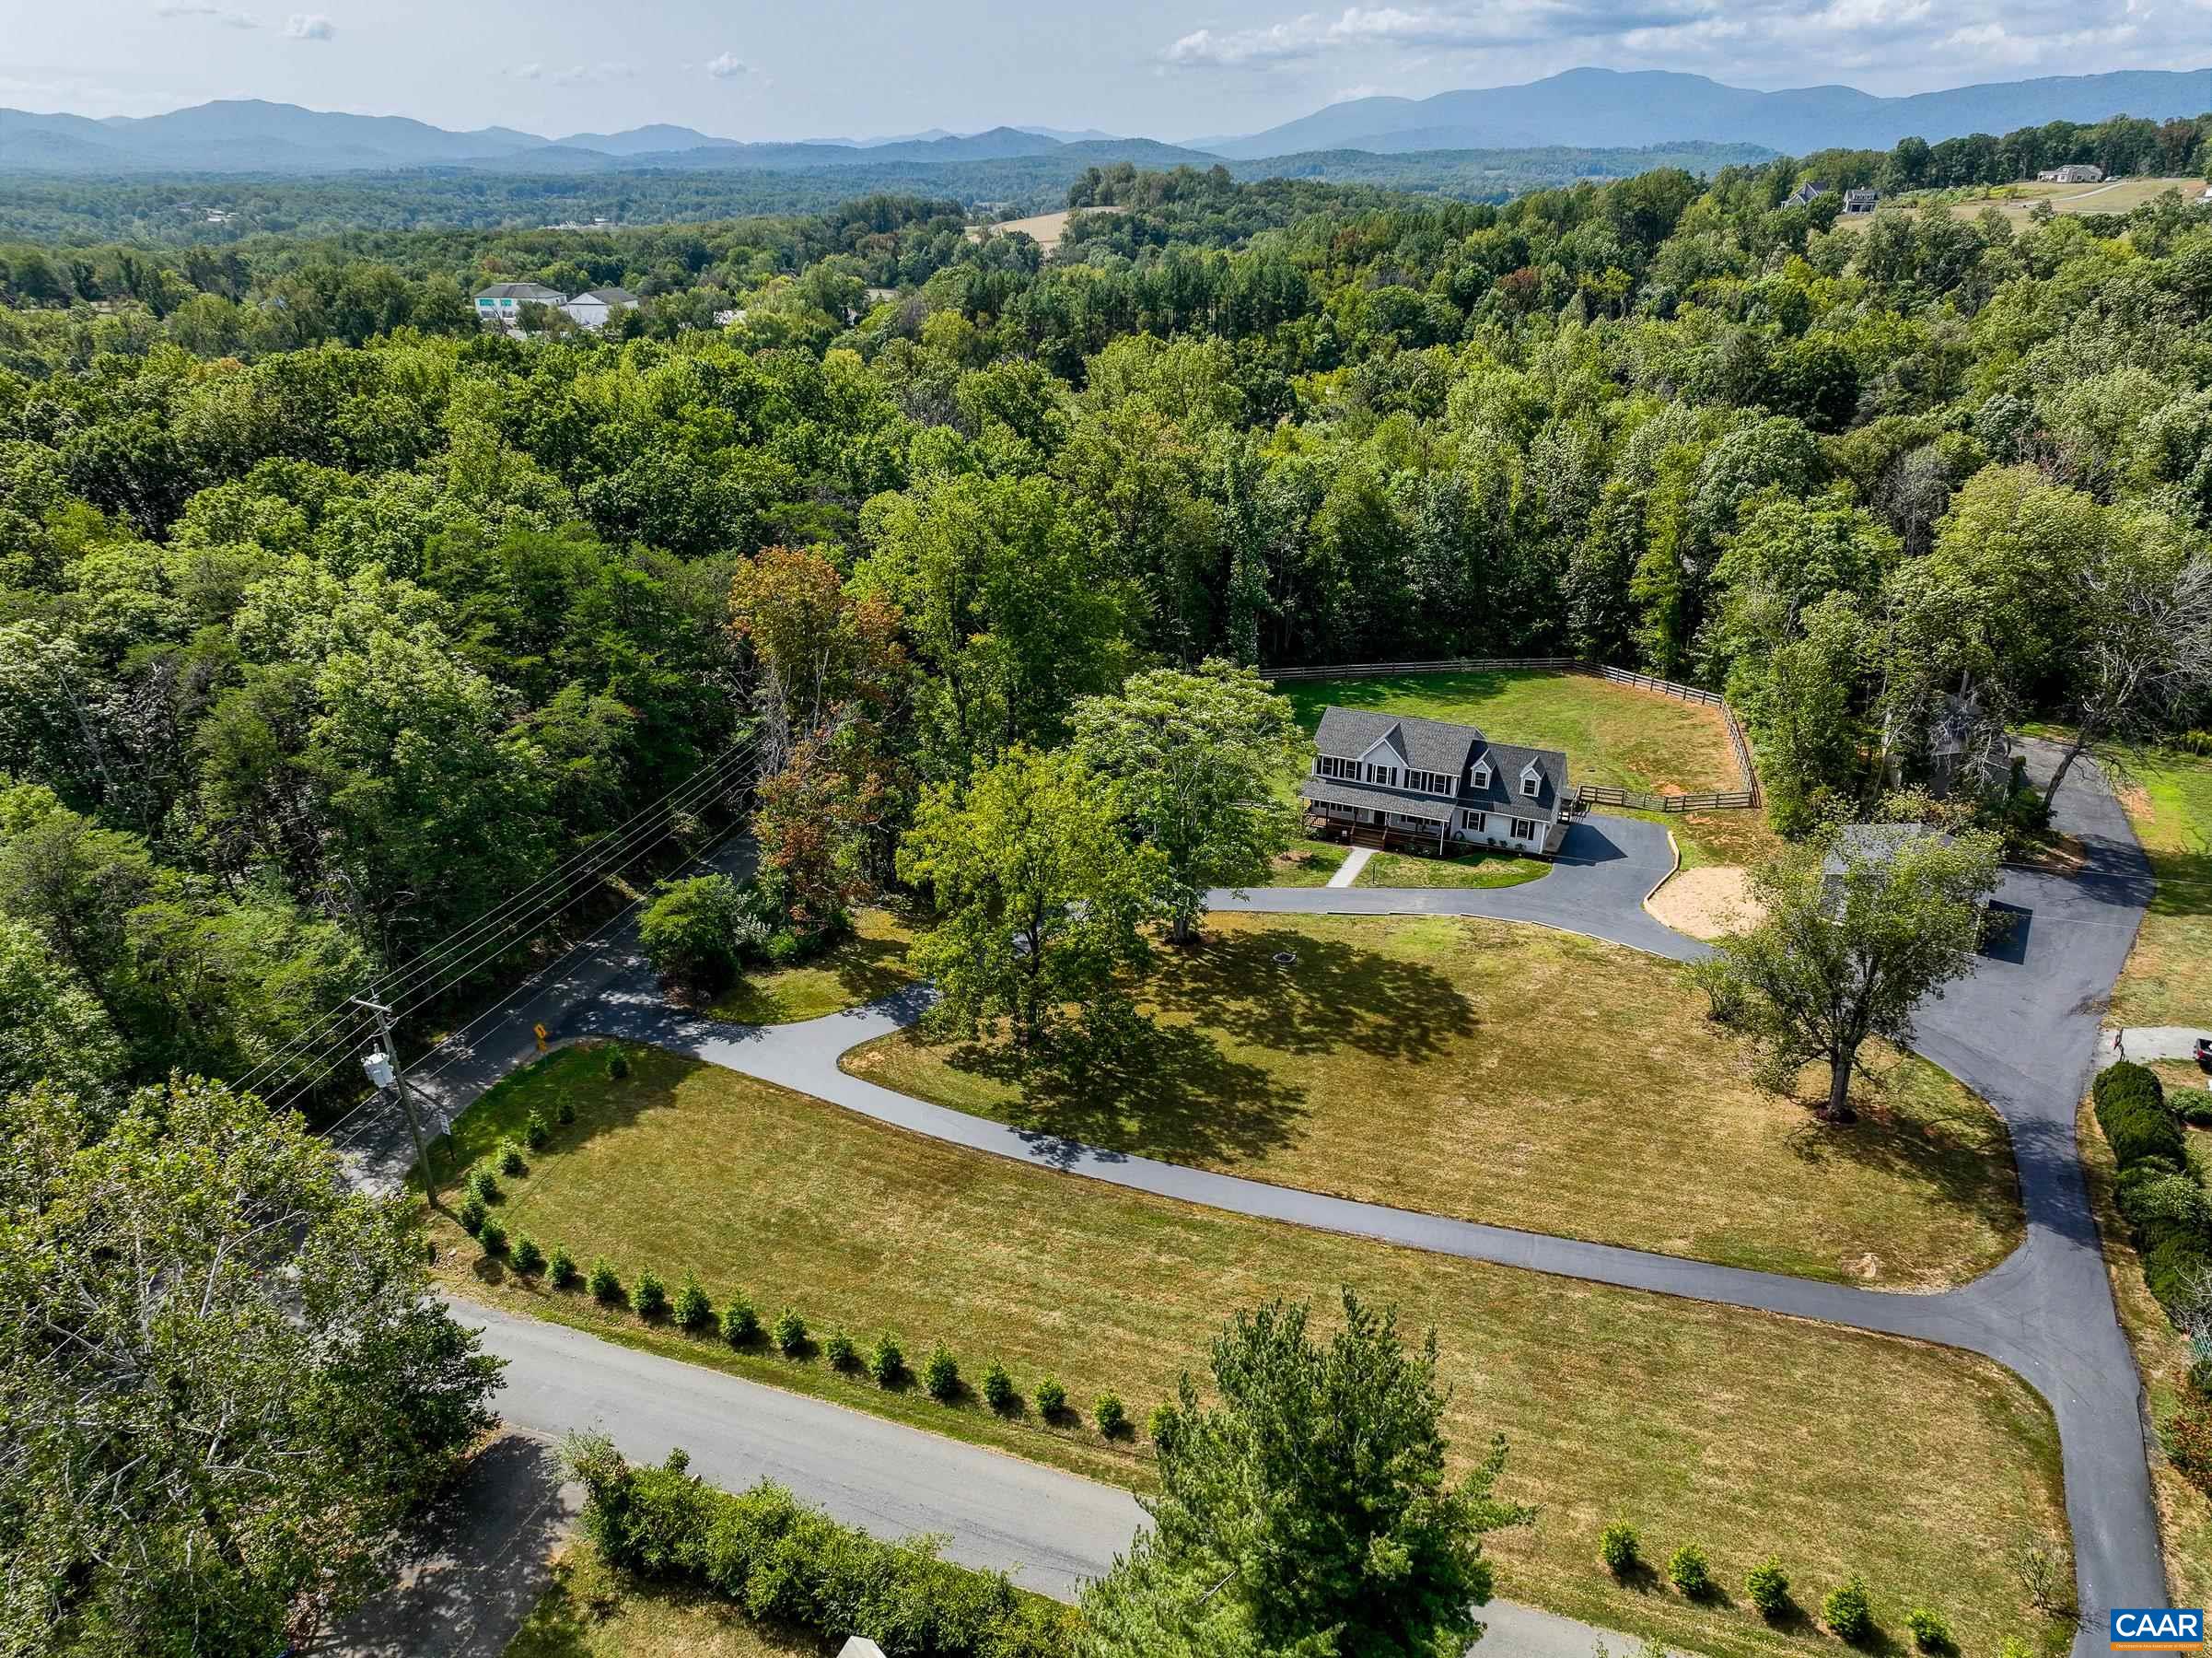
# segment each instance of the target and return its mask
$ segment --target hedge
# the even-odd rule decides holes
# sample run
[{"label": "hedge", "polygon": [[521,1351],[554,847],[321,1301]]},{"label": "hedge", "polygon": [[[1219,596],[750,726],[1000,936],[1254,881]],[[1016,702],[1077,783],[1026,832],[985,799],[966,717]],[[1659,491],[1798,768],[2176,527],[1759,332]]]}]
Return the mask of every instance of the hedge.
[{"label": "hedge", "polygon": [[2112,1145],[2119,1169],[2125,1170],[2146,1157],[2162,1156],[2186,1167],[2184,1141],[2180,1121],[2166,1103],[2159,1077],[2147,1067],[2124,1060],[2099,1073],[2091,1091],[2098,1123]]},{"label": "hedge", "polygon": [[2123,1060],[2099,1073],[2092,1085],[2092,1103],[2099,1125],[2112,1147],[2119,1173],[2115,1197],[2129,1227],[2149,1290],[2170,1312],[2212,1267],[2212,1239],[2203,1223],[2202,1208],[2171,1203],[2153,1189],[2161,1180],[2190,1179],[2184,1133],[2156,1073],[2141,1064]]},{"label": "hedge", "polygon": [[903,1658],[1054,1658],[1077,1645],[1077,1617],[1074,1610],[1016,1590],[1003,1574],[976,1571],[938,1559],[926,1538],[887,1544],[799,1502],[788,1490],[764,1482],[739,1495],[717,1490],[685,1473],[680,1455],[659,1467],[632,1467],[602,1435],[572,1435],[564,1458],[588,1493],[582,1524],[611,1564],[712,1591],[758,1620],[784,1623],[837,1640],[858,1633]]}]

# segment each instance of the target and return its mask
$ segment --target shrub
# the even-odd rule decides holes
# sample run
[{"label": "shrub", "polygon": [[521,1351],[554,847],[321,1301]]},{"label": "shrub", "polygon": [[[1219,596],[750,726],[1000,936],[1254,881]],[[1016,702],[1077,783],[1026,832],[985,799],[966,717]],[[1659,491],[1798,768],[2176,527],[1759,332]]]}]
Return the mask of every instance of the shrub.
[{"label": "shrub", "polygon": [[988,1407],[995,1411],[1007,1412],[1015,1403],[1015,1389],[1010,1374],[1000,1360],[993,1360],[987,1366],[982,1379],[981,1387],[982,1396]]},{"label": "shrub", "polygon": [[808,1333],[804,1319],[793,1309],[787,1305],[780,1311],[774,1325],[773,1337],[775,1347],[784,1356],[796,1358],[803,1354],[808,1345]]},{"label": "shrub", "polygon": [[[555,1122],[562,1127],[572,1126],[576,1119],[576,1109],[572,1101],[565,1098],[556,1104]],[[626,1074],[627,1063],[619,1053],[610,1059],[608,1068],[611,1076],[617,1077]],[[621,1071],[614,1068],[618,1059],[622,1065]]]},{"label": "shrub", "polygon": [[518,1272],[527,1275],[537,1273],[545,1266],[545,1258],[542,1251],[529,1232],[518,1233],[513,1243],[511,1256],[512,1265]]},{"label": "shrub", "polygon": [[1095,1398],[1093,1409],[1094,1419],[1100,1433],[1110,1439],[1123,1438],[1130,1431],[1130,1423],[1123,1402],[1117,1395],[1108,1391]]},{"label": "shrub", "polygon": [[1857,1644],[1867,1640],[1873,1630],[1873,1617],[1869,1594],[1861,1577],[1855,1573],[1825,1598],[1822,1607],[1822,1619],[1832,1633],[1847,1643]]},{"label": "shrub", "polygon": [[1615,1578],[1624,1578],[1634,1572],[1640,1564],[1640,1539],[1636,1527],[1624,1521],[1613,1521],[1604,1527],[1600,1537],[1600,1559]]},{"label": "shrub", "polygon": [[739,927],[744,905],[736,882],[727,875],[716,873],[658,883],[638,923],[639,940],[656,971],[664,980],[704,990],[714,990],[728,983],[739,963]]},{"label": "shrub", "polygon": [[887,1388],[895,1387],[903,1378],[905,1371],[902,1350],[891,1334],[886,1332],[879,1339],[869,1356],[868,1372],[879,1385]]},{"label": "shrub", "polygon": [[1165,1403],[1154,1407],[1147,1418],[1147,1437],[1157,1445],[1164,1445],[1171,1437],[1180,1419],[1175,1407]]},{"label": "shrub", "polygon": [[694,1276],[688,1275],[674,1300],[672,1314],[675,1324],[684,1330],[696,1332],[714,1325],[716,1316],[711,1301]]},{"label": "shrub", "polygon": [[497,1219],[487,1216],[482,1223],[476,1234],[481,1248],[486,1255],[499,1255],[507,1249],[507,1239],[505,1228]]},{"label": "shrub", "polygon": [[595,1299],[605,1303],[613,1303],[623,1299],[623,1287],[613,1267],[602,1256],[595,1258],[589,1270],[588,1287]]},{"label": "shrub", "polygon": [[924,1386],[930,1397],[940,1403],[950,1403],[956,1399],[960,1390],[960,1379],[957,1362],[953,1355],[941,1342],[934,1347],[925,1364],[923,1374]]},{"label": "shrub", "polygon": [[2175,1230],[2151,1244],[2142,1261],[2147,1287],[2170,1313],[2189,1303],[2208,1274],[2212,1276],[2212,1244],[2195,1234]]},{"label": "shrub", "polygon": [[1781,1616],[1789,1605],[1789,1581],[1778,1557],[1771,1557],[1752,1569],[1746,1580],[1746,1593],[1754,1608],[1764,1617],[1772,1620]]},{"label": "shrub", "polygon": [[[606,1063],[606,1070],[610,1080],[620,1080],[624,1079],[630,1074],[631,1067],[626,1054],[618,1049],[610,1054]],[[565,1103],[563,1109],[573,1116],[573,1108]]]},{"label": "shrub", "polygon": [[1042,1417],[1049,1421],[1057,1419],[1065,1414],[1066,1407],[1066,1396],[1065,1387],[1054,1379],[1048,1378],[1040,1382],[1035,1389],[1034,1399]]},{"label": "shrub", "polygon": [[824,1344],[825,1358],[834,1370],[848,1372],[857,1368],[859,1360],[856,1347],[848,1334],[843,1331],[832,1333]]},{"label": "shrub", "polygon": [[493,1170],[486,1166],[480,1164],[472,1169],[465,1181],[466,1189],[469,1194],[480,1198],[487,1205],[498,1200],[501,1195],[501,1190]]},{"label": "shrub", "polygon": [[[648,1570],[722,1600],[754,1617],[834,1640],[860,1633],[898,1652],[1022,1658],[1054,1658],[1077,1649],[1076,1613],[1019,1592],[1001,1574],[974,1571],[936,1558],[928,1548],[880,1541],[801,1505],[786,1490],[765,1484],[737,1495],[701,1486],[677,1465],[632,1467],[600,1436],[578,1436],[565,1446],[564,1458],[588,1492],[581,1529],[614,1570]],[[810,1650],[828,1646],[817,1640],[801,1642]]]},{"label": "shrub", "polygon": [[527,1117],[524,1128],[524,1142],[531,1151],[542,1150],[549,1141],[551,1131],[542,1115],[538,1110],[532,1109]]},{"label": "shrub", "polygon": [[580,1275],[577,1265],[571,1252],[564,1245],[555,1245],[549,1257],[547,1272],[548,1279],[554,1288],[565,1289],[576,1282]]},{"label": "shrub", "polygon": [[2095,1116],[2113,1149],[2118,1168],[2125,1170],[2148,1156],[2171,1158],[2177,1167],[2186,1166],[2183,1138],[2178,1119],[2166,1104],[2161,1086],[2155,1073],[2136,1063],[2123,1061],[2100,1073],[2092,1088]]},{"label": "shrub", "polygon": [[733,1347],[746,1347],[759,1340],[762,1331],[758,1314],[747,1297],[740,1292],[733,1297],[725,1307],[722,1316],[722,1329],[725,1339]]},{"label": "shrub", "polygon": [[506,1176],[519,1178],[527,1173],[527,1164],[521,1148],[510,1139],[502,1142],[498,1153],[497,1164],[499,1173]]},{"label": "shrub", "polygon": [[1677,1548],[1670,1559],[1669,1575],[1679,1591],[1688,1599],[1703,1599],[1711,1594],[1714,1586],[1708,1559],[1704,1549],[1696,1543],[1684,1543]]},{"label": "shrub", "polygon": [[634,1309],[641,1318],[652,1320],[667,1313],[669,1305],[669,1294],[665,1282],[657,1272],[649,1268],[640,1273],[633,1297]]},{"label": "shrub", "polygon": [[2212,1398],[2192,1386],[2160,1426],[2160,1439],[2169,1461],[2177,1472],[2206,1495],[2212,1498]]},{"label": "shrub", "polygon": [[1939,1615],[1927,1608],[1916,1606],[1907,1612],[1904,1622],[1920,1651],[1930,1652],[1944,1652],[1953,1650],[1955,1644],[1947,1623]]},{"label": "shrub", "polygon": [[473,1236],[480,1232],[488,1217],[488,1207],[482,1196],[472,1190],[466,1194],[458,1209],[456,1218],[462,1230]]}]

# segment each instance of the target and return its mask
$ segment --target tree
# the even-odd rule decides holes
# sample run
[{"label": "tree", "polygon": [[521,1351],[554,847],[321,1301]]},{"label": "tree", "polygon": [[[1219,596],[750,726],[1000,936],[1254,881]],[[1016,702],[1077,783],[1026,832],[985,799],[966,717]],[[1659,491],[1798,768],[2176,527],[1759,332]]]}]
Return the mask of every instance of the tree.
[{"label": "tree", "polygon": [[0,917],[0,1097],[28,1089],[41,1080],[94,1098],[123,1072],[123,1051],[105,1010],[29,924]]},{"label": "tree", "polygon": [[487,1407],[500,1371],[429,1290],[420,1240],[402,1207],[348,1191],[331,1150],[298,1120],[216,1083],[182,1079],[139,1094],[103,1133],[72,1095],[43,1087],[0,1103],[0,1548],[11,1565],[0,1595],[0,1647],[22,1652],[268,1653],[298,1643],[389,1577],[402,1527],[447,1486],[472,1442],[495,1420]]},{"label": "tree", "polygon": [[1017,747],[960,791],[945,785],[928,787],[897,858],[901,879],[928,890],[937,919],[915,941],[911,959],[942,993],[936,1021],[972,1035],[986,1020],[1007,1017],[1017,1049],[1026,1055],[1060,1022],[1070,1004],[1091,1013],[1119,1003],[1116,976],[1142,960],[1146,948],[1138,925],[1154,912],[1165,868],[1157,848],[1133,847],[1116,822],[1109,792],[1073,753]]},{"label": "tree", "polygon": [[1970,971],[1983,935],[1985,905],[1997,884],[1998,843],[1986,834],[1938,835],[1911,824],[1871,824],[1832,830],[1752,870],[1750,895],[1764,917],[1756,925],[1718,943],[1715,955],[1693,968],[1721,1018],[1746,1030],[1757,1044],[1769,1083],[1787,1089],[1805,1064],[1822,1059],[1829,1066],[1828,1121],[1850,1121],[1849,1086],[1861,1048],[1870,1035],[1901,1046],[1912,1041],[1915,1010],[1923,999]]},{"label": "tree", "polygon": [[1287,847],[1294,812],[1275,796],[1276,787],[1296,762],[1300,741],[1289,705],[1252,671],[1210,659],[1194,673],[1163,668],[1130,677],[1118,694],[1082,700],[1072,716],[1077,750],[1094,773],[1114,785],[1116,808],[1135,839],[1158,848],[1166,863],[1165,897],[1175,942],[1190,942],[1210,890],[1263,881],[1272,858]]},{"label": "tree", "polygon": [[2074,567],[2070,594],[2075,639],[2060,704],[2072,732],[2043,794],[2046,808],[2079,755],[2142,742],[2173,728],[2212,693],[2212,558],[2192,551],[2161,516],[2146,513],[2128,518]]},{"label": "tree", "polygon": [[1394,1310],[1378,1314],[1344,1290],[1344,1325],[1323,1348],[1309,1337],[1307,1308],[1277,1302],[1239,1314],[1211,1345],[1211,1367],[1220,1403],[1203,1407],[1193,1377],[1182,1374],[1177,1406],[1159,1429],[1159,1496],[1139,1500],[1155,1524],[1082,1598],[1093,1658],[1457,1658],[1484,1630],[1474,1613],[1492,1597],[1494,1570],[1481,1553],[1485,1534],[1530,1520],[1533,1512],[1493,1495],[1507,1455],[1502,1435],[1464,1479],[1448,1481],[1435,1332],[1410,1352],[1398,1336]]},{"label": "tree", "polygon": [[639,923],[640,943],[657,973],[668,982],[711,993],[727,984],[739,964],[741,946],[740,932],[746,911],[742,894],[729,876],[715,873],[659,883]]}]

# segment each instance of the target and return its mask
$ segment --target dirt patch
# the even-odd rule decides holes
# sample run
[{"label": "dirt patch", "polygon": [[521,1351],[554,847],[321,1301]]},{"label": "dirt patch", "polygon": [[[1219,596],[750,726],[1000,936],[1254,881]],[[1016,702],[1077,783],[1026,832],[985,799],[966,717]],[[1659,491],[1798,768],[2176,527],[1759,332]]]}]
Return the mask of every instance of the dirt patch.
[{"label": "dirt patch", "polygon": [[1756,922],[1758,915],[1749,896],[1749,871],[1740,867],[1713,865],[1678,871],[1647,900],[1647,908],[1664,924],[1689,936],[1707,941]]}]

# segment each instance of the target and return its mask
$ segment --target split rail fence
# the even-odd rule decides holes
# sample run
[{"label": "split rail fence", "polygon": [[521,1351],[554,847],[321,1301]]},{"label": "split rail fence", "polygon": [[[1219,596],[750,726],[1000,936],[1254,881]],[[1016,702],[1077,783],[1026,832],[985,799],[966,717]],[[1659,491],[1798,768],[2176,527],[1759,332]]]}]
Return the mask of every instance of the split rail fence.
[{"label": "split rail fence", "polygon": [[1541,671],[1580,673],[1719,709],[1743,788],[1698,794],[1657,794],[1602,785],[1580,784],[1575,789],[1576,805],[1607,805],[1665,812],[1754,809],[1760,802],[1759,782],[1751,749],[1740,721],[1718,693],[1579,659],[1559,658],[1462,659],[1281,668],[1263,671],[1274,682],[1321,682],[1408,674],[1512,671]]}]

